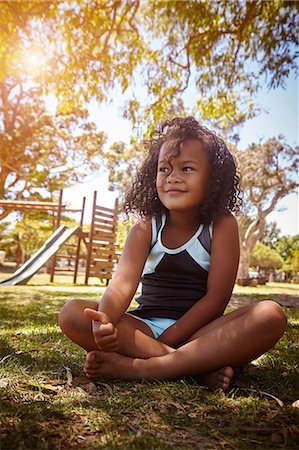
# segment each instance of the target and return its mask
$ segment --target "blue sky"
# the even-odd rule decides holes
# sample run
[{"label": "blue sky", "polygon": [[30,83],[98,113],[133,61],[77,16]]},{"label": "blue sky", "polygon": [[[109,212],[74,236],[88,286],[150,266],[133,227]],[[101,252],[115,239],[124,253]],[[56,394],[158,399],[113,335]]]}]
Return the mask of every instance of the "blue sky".
[{"label": "blue sky", "polygon": [[[269,91],[265,88],[260,91],[256,99],[262,110],[259,116],[246,122],[240,131],[240,138],[239,147],[243,149],[253,142],[257,142],[280,134],[284,135],[289,145],[298,145],[298,104],[298,81],[292,75],[286,82],[285,89],[281,88]],[[104,130],[108,136],[107,148],[114,141],[122,141],[129,142],[132,128],[130,122],[122,118],[121,106],[115,103],[111,105],[102,105],[92,104],[89,108],[92,120],[98,125],[99,130]],[[92,181],[64,190],[64,200],[73,207],[80,207],[83,195],[87,197],[87,204],[85,222],[89,223],[93,193],[94,189],[98,191],[98,203],[107,206],[112,206],[116,195],[107,190],[107,175],[99,172]],[[298,198],[295,194],[291,194],[279,202],[277,210],[268,215],[268,221],[276,221],[283,235],[293,235],[299,233],[298,226]]]}]

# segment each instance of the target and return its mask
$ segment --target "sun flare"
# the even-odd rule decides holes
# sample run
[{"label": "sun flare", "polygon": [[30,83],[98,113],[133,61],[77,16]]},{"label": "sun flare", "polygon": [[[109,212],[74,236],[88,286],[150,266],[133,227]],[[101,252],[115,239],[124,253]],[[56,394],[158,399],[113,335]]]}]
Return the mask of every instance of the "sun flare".
[{"label": "sun flare", "polygon": [[36,74],[40,73],[43,69],[44,68],[46,59],[45,54],[41,48],[35,47],[31,47],[31,48],[24,51],[22,60],[22,64],[25,70],[30,74]]}]

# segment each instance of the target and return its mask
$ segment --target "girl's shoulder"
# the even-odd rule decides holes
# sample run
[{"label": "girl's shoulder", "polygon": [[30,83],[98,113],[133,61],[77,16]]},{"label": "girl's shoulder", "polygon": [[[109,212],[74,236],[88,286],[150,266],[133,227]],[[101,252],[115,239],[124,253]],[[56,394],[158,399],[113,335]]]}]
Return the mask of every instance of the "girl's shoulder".
[{"label": "girl's shoulder", "polygon": [[140,218],[135,222],[130,231],[130,235],[133,236],[138,237],[151,241],[152,229],[152,221],[151,217],[143,217],[145,218]]},{"label": "girl's shoulder", "polygon": [[153,245],[153,243],[157,240],[158,234],[161,228],[165,224],[166,216],[162,214],[163,215],[155,215],[149,216],[142,218],[140,218],[136,221],[131,230],[131,233],[137,236],[142,237]]},{"label": "girl's shoulder", "polygon": [[222,233],[228,232],[233,233],[238,230],[238,224],[236,219],[234,215],[230,213],[221,216],[217,218],[213,221],[213,235],[215,232],[217,233],[221,232]]},{"label": "girl's shoulder", "polygon": [[141,217],[143,218],[138,218],[131,228],[133,230],[139,230],[143,232],[147,232],[151,229],[152,219],[151,217]]}]

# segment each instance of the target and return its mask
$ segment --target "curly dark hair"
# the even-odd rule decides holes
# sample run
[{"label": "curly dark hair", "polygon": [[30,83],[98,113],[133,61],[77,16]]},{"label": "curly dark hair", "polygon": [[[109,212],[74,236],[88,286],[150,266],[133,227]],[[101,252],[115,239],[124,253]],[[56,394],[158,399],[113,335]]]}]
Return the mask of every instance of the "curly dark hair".
[{"label": "curly dark hair", "polygon": [[202,145],[207,155],[209,164],[209,188],[204,201],[200,206],[199,211],[200,220],[204,223],[209,223],[216,218],[226,213],[239,211],[241,203],[240,179],[235,158],[229,151],[224,141],[213,132],[202,126],[192,117],[181,118],[177,117],[163,122],[151,134],[149,140],[144,141],[147,157],[138,171],[132,186],[125,195],[124,207],[126,214],[135,213],[142,217],[146,217],[167,212],[167,208],[160,201],[157,193],[156,184],[157,168],[160,149],[165,142],[170,142],[173,149],[179,154],[181,143],[187,140],[198,140]]}]

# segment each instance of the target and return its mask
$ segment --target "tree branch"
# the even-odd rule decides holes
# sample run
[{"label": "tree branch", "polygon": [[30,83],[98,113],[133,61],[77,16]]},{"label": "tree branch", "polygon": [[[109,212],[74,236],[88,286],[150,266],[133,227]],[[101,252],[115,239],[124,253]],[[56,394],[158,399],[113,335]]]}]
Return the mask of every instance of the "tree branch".
[{"label": "tree branch", "polygon": [[0,212],[0,220],[2,220],[8,216],[12,211],[12,210],[4,208],[5,207],[0,207],[3,210],[1,214]]},{"label": "tree branch", "polygon": [[170,56],[169,59],[170,62],[187,71],[187,75],[185,83],[185,85],[181,88],[176,91],[177,93],[181,93],[185,91],[188,87],[191,74],[191,70],[190,59],[188,52],[187,54],[186,52],[187,62],[185,65],[183,65],[177,62]]},{"label": "tree branch", "polygon": [[6,190],[8,190],[14,186],[20,179],[20,178],[16,176],[15,180],[10,183],[7,187]]},{"label": "tree branch", "polygon": [[279,188],[276,193],[272,199],[269,207],[265,210],[261,212],[263,216],[264,217],[265,217],[271,212],[272,212],[276,205],[279,200],[289,193],[289,189],[287,188]]},{"label": "tree branch", "polygon": [[108,30],[107,31],[107,35],[105,39],[103,47],[101,51],[103,54],[107,47],[109,39],[113,31],[115,22],[116,20],[116,16],[117,10],[120,4],[120,2],[118,1],[114,3],[113,10],[113,15],[111,24]]},{"label": "tree branch", "polygon": [[134,19],[138,10],[140,4],[139,0],[136,0],[133,4],[129,4],[122,15],[118,23],[116,28],[117,32],[120,32],[121,29],[120,28],[124,20],[132,8],[133,6],[133,11],[131,16],[128,18],[128,22],[133,30],[139,35],[138,29],[136,27],[133,23],[133,19]]},{"label": "tree branch", "polygon": [[264,192],[260,192],[262,193],[258,196],[253,194],[253,182],[251,181],[250,180],[248,184],[249,186],[249,199],[253,204],[258,205],[261,201],[264,195]]},{"label": "tree branch", "polygon": [[12,130],[15,126],[15,122],[18,111],[19,106],[24,93],[22,83],[19,83],[20,87],[20,93],[17,97],[17,100],[13,108],[12,109],[13,112],[12,113],[11,124],[11,128]]},{"label": "tree branch", "polygon": [[23,187],[21,191],[18,192],[16,196],[16,200],[21,200],[22,198],[22,196],[25,190],[27,189],[28,185],[28,181],[26,180],[24,180],[25,182]]}]

